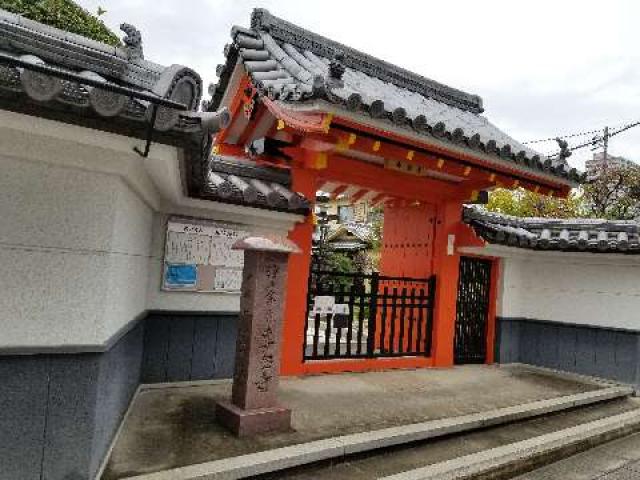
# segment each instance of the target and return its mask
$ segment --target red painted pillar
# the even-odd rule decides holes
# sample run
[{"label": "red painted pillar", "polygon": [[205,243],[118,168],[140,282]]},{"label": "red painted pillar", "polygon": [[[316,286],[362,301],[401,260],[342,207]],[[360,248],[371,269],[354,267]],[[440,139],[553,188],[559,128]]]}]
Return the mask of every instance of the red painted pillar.
[{"label": "red painted pillar", "polygon": [[[305,320],[307,301],[308,276],[310,267],[311,257],[312,238],[314,227],[311,214],[303,223],[297,224],[288,236],[300,249],[302,253],[291,256],[288,265],[288,272],[286,288],[287,293],[282,336],[282,345],[280,371],[282,375],[295,375],[303,373],[302,367]],[[310,202],[315,203],[316,186],[316,171],[293,167],[292,172],[292,190],[303,194]]]},{"label": "red painted pillar", "polygon": [[500,277],[501,263],[500,259],[494,258],[492,264],[489,305],[487,319],[487,346],[486,363],[489,364],[494,363],[495,359],[496,324],[497,320],[498,289]]},{"label": "red painted pillar", "polygon": [[439,367],[453,366],[454,356],[454,348],[453,350],[456,317],[456,306],[459,270],[459,256],[455,251],[451,255],[447,251],[450,235],[455,235],[462,216],[462,204],[457,201],[448,201],[437,205],[433,261],[433,272],[436,276],[436,289],[433,334],[433,365]]}]

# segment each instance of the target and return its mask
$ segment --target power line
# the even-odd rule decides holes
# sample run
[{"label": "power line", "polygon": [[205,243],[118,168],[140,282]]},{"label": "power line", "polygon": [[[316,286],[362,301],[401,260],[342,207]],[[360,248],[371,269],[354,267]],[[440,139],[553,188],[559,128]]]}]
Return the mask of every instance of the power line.
[{"label": "power line", "polygon": [[603,129],[594,130],[576,133],[566,135],[562,136],[558,136],[542,139],[527,141],[521,143],[524,145],[533,144],[551,141],[555,141],[557,138],[564,139],[576,137],[583,136],[600,132]]},{"label": "power line", "polygon": [[640,121],[639,121],[632,123],[625,126],[613,132],[613,133],[609,135],[612,136],[616,135],[636,126],[640,125]]},{"label": "power line", "polygon": [[[594,129],[587,131],[577,132],[559,136],[555,136],[547,138],[526,141],[521,143],[524,145],[540,143],[554,141],[559,138],[559,139],[563,139],[572,138],[589,135],[602,132],[603,128],[597,128],[599,129]],[[626,124],[620,122],[619,126],[625,126]]]},{"label": "power line", "polygon": [[[632,123],[627,124],[621,127],[616,130],[611,131],[608,127],[595,131],[598,133],[603,132],[603,135],[600,137],[594,137],[590,140],[586,142],[580,144],[567,149],[567,151],[572,152],[579,149],[589,146],[596,147],[601,143],[606,147],[608,147],[608,142],[610,138],[619,134],[625,131],[640,125],[640,120]],[[546,156],[550,158],[560,155],[560,151],[554,153]],[[565,137],[558,137],[561,138],[567,138]]]}]

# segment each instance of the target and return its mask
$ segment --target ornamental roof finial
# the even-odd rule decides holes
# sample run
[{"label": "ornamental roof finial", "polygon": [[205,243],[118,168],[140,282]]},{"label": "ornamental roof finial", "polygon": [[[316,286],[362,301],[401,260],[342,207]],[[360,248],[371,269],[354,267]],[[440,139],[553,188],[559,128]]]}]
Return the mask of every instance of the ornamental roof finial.
[{"label": "ornamental roof finial", "polygon": [[558,136],[555,140],[557,143],[560,149],[559,157],[561,160],[565,160],[567,158],[572,155],[572,152],[568,145],[567,141],[562,139]]},{"label": "ornamental roof finial", "polygon": [[134,26],[123,22],[120,26],[120,30],[126,34],[123,40],[128,57],[128,60],[143,59],[142,39],[140,31]]},{"label": "ornamental roof finial", "polygon": [[339,51],[335,53],[335,54],[329,65],[329,74],[330,78],[341,81],[346,69],[343,64],[344,58],[344,53]]}]

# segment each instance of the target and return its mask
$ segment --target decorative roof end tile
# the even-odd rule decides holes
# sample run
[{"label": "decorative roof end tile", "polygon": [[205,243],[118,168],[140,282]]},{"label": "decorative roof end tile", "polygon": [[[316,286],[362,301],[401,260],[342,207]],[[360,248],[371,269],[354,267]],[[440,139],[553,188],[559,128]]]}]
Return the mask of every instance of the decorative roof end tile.
[{"label": "decorative roof end tile", "polygon": [[135,60],[144,59],[142,44],[142,37],[140,31],[133,25],[126,23],[122,23],[120,26],[120,30],[126,34],[123,38],[124,47],[129,61]]}]

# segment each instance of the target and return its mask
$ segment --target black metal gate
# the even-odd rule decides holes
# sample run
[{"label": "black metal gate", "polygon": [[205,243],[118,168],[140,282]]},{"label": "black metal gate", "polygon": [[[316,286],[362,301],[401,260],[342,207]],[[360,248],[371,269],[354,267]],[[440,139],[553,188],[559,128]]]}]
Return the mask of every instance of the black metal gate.
[{"label": "black metal gate", "polygon": [[459,364],[470,363],[484,363],[486,358],[487,338],[487,322],[490,299],[491,275],[492,261],[471,257],[461,257],[460,262],[455,333],[454,352],[455,363]]},{"label": "black metal gate", "polygon": [[431,351],[435,276],[427,278],[392,277],[379,275],[375,272],[371,274],[324,271],[311,271],[309,279],[305,334],[303,349],[305,360],[376,357],[409,356],[429,356]]}]

